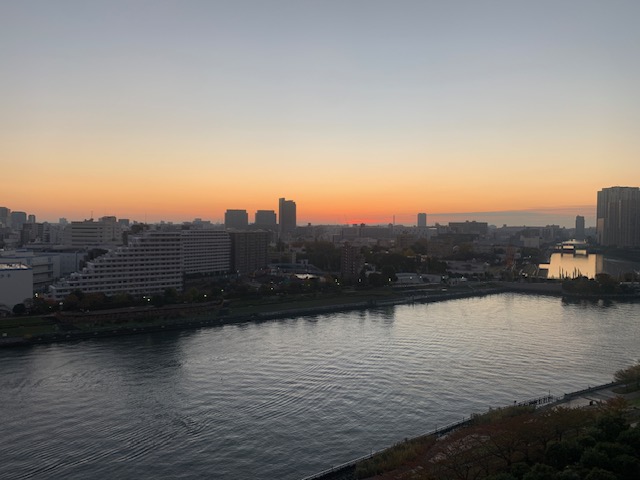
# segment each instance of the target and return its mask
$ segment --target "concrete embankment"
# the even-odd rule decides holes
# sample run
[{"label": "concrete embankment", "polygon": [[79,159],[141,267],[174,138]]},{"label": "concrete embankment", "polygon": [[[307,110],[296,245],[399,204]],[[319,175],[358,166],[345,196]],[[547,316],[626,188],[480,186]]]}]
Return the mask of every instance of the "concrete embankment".
[{"label": "concrete embankment", "polygon": [[500,287],[506,291],[522,293],[546,295],[561,296],[563,295],[562,284],[558,282],[544,282],[538,283],[516,282],[496,282]]}]

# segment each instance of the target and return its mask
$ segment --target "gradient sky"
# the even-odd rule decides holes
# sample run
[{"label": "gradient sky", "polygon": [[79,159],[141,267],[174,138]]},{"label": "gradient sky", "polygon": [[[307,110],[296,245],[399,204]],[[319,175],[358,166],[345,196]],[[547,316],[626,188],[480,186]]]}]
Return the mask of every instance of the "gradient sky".
[{"label": "gradient sky", "polygon": [[[128,1],[0,0],[0,205],[37,214],[38,220],[79,219],[109,215],[147,221],[206,219],[220,222],[226,209],[247,209],[251,220],[256,209],[276,209],[279,196],[297,201],[299,223],[388,223],[415,224],[416,212],[428,212],[429,223],[450,213],[483,212],[490,223],[531,224],[538,212],[561,215],[571,225],[579,213],[593,226],[596,192],[603,187],[640,184],[640,2],[634,0],[470,1],[238,1]],[[504,210],[511,222],[491,220]]]}]

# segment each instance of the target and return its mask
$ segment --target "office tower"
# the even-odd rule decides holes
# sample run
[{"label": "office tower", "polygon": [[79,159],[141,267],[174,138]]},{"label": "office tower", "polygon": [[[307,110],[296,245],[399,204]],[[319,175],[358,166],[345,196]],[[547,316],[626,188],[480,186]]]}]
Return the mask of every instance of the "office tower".
[{"label": "office tower", "polygon": [[575,231],[574,238],[577,240],[584,240],[585,236],[585,220],[584,216],[582,216],[578,215],[577,217],[576,215],[575,227]]},{"label": "office tower", "polygon": [[246,210],[234,209],[230,209],[225,212],[225,228],[230,229],[246,229],[248,226],[248,214]]},{"label": "office tower", "polygon": [[291,234],[295,230],[296,224],[296,203],[291,200],[287,200],[284,198],[279,198],[279,226],[280,236]]},{"label": "office tower", "polygon": [[417,216],[417,226],[420,227],[426,227],[427,225],[427,214],[425,213],[418,213]]},{"label": "office tower", "polygon": [[27,223],[36,223],[36,216],[33,214],[29,214],[27,219]]},{"label": "office tower", "polygon": [[640,247],[640,188],[636,187],[617,187],[604,188],[597,193],[597,221],[596,225],[598,242],[603,246],[634,247]]},{"label": "office tower", "polygon": [[275,211],[271,210],[258,210],[255,214],[255,225],[261,227],[275,227],[277,224]]}]

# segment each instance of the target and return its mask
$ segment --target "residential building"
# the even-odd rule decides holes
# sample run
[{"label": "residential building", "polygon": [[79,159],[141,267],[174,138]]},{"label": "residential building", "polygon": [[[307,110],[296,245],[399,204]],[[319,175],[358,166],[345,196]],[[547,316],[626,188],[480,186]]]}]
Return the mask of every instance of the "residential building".
[{"label": "residential building", "polygon": [[76,289],[89,293],[99,292],[109,295],[120,293],[128,293],[134,295],[151,295],[164,292],[168,287],[182,292],[183,284],[183,264],[181,244],[182,236],[180,230],[168,231],[150,230],[138,235],[128,236],[128,245],[117,248],[87,263],[85,268],[50,287],[50,295],[60,301]]},{"label": "residential building", "polygon": [[427,225],[427,214],[425,213],[418,213],[417,216],[417,227],[420,227],[425,228]]},{"label": "residential building", "polygon": [[345,280],[354,280],[358,279],[365,263],[364,257],[361,253],[360,247],[352,245],[349,243],[345,243],[341,250],[341,278]]},{"label": "residential building", "polygon": [[182,243],[182,255],[183,265],[182,270],[185,275],[201,274],[214,275],[227,273],[230,269],[231,240],[228,232],[222,230],[208,229],[190,229],[181,231]]},{"label": "residential building", "polygon": [[598,243],[603,246],[632,247],[640,247],[640,187],[621,187],[604,188],[597,193],[597,214],[596,226]]},{"label": "residential building", "polygon": [[268,252],[268,247],[270,236],[269,232],[260,230],[254,231],[230,231],[229,233],[231,240],[231,271],[238,274],[248,274],[264,267],[269,263]]}]

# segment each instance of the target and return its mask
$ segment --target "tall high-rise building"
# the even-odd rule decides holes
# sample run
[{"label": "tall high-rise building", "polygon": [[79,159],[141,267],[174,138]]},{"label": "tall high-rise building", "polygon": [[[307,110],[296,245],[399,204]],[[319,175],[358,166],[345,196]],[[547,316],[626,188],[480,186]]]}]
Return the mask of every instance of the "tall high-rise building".
[{"label": "tall high-rise building", "polygon": [[576,215],[575,227],[575,231],[574,238],[577,240],[584,240],[585,236],[585,220],[584,216],[582,216],[578,215],[577,217]]},{"label": "tall high-rise building", "polygon": [[597,221],[596,226],[598,242],[604,246],[631,247],[640,247],[640,187],[621,187],[604,188],[597,193]]},{"label": "tall high-rise building", "polygon": [[296,226],[296,203],[291,200],[287,200],[284,198],[279,198],[279,231],[281,236],[286,235],[291,233],[295,230]]},{"label": "tall high-rise building", "polygon": [[426,227],[427,225],[427,214],[425,213],[418,213],[417,216],[417,226],[420,227]]},{"label": "tall high-rise building", "polygon": [[225,228],[236,229],[246,229],[248,226],[248,214],[246,210],[234,209],[230,209],[225,212]]}]

